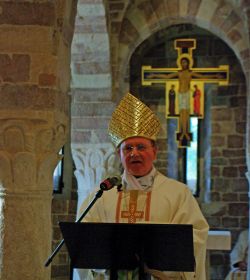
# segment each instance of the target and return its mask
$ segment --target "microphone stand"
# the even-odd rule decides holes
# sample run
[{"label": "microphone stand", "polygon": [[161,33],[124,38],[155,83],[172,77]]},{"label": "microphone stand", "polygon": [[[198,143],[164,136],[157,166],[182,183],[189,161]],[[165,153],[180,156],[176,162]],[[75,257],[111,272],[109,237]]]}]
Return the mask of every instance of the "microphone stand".
[{"label": "microphone stand", "polygon": [[[95,203],[97,199],[98,199],[102,196],[103,192],[103,190],[101,189],[99,190],[98,190],[94,198],[93,199],[82,214],[81,215],[76,221],[76,223],[80,223],[81,221],[92,207]],[[49,265],[52,261],[55,256],[61,248],[65,242],[63,238],[55,249],[51,255],[50,256],[45,263],[45,267],[48,267]]]}]

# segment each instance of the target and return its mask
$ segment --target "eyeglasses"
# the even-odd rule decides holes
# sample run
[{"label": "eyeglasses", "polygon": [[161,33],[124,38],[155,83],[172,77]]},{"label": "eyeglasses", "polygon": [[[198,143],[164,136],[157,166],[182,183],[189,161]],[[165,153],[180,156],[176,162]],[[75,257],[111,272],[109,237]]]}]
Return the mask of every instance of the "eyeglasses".
[{"label": "eyeglasses", "polygon": [[129,153],[133,152],[134,148],[135,149],[139,152],[143,152],[147,150],[152,147],[152,146],[153,145],[149,146],[142,144],[138,144],[134,146],[132,145],[125,145],[122,149],[122,150],[125,154],[129,154]]}]

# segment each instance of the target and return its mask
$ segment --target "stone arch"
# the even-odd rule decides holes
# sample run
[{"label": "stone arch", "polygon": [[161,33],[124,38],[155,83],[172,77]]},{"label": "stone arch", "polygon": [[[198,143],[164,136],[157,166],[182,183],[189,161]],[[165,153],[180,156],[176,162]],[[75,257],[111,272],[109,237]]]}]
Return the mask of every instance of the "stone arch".
[{"label": "stone arch", "polygon": [[[228,1],[223,4],[218,1],[213,1],[209,2],[203,1],[199,4],[194,5],[191,14],[189,5],[182,9],[177,10],[169,4],[165,4],[161,0],[158,5],[153,6],[153,2],[144,2],[140,5],[133,4],[129,5],[123,18],[119,32],[119,41],[117,47],[119,50],[117,61],[112,63],[117,67],[113,75],[119,77],[119,88],[116,88],[121,96],[128,88],[128,84],[123,80],[127,75],[129,66],[128,64],[131,56],[135,49],[146,39],[150,37],[153,33],[173,25],[184,23],[189,23],[194,24],[213,33],[225,41],[234,52],[242,65],[245,75],[248,69],[245,64],[249,51],[249,42],[248,27],[245,26],[246,10],[241,7],[232,4]],[[206,13],[209,9],[210,13]]]}]

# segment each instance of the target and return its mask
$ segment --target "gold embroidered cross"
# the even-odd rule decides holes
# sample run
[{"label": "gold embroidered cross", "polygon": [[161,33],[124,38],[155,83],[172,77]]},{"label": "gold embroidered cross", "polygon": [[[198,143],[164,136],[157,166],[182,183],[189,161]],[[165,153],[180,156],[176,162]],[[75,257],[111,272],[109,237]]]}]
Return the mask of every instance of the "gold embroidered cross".
[{"label": "gold embroidered cross", "polygon": [[121,218],[126,218],[128,219],[128,223],[136,223],[136,219],[144,218],[143,217],[144,215],[144,211],[137,211],[137,203],[138,191],[136,190],[132,190],[134,191],[130,191],[129,206],[129,207],[128,211],[121,211]]}]

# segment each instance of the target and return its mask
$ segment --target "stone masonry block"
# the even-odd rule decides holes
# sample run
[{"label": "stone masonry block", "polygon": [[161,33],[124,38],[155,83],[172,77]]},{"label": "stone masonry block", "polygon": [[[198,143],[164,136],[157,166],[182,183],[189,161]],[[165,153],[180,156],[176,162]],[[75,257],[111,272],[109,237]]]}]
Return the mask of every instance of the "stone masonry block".
[{"label": "stone masonry block", "polygon": [[129,20],[125,19],[123,22],[121,29],[121,35],[120,33],[121,41],[122,43],[126,44],[130,43],[136,39],[137,39],[139,35],[138,31],[134,26]]},{"label": "stone masonry block", "polygon": [[212,136],[211,139],[211,145],[214,146],[218,147],[226,145],[225,144],[225,137],[223,136]]},{"label": "stone masonry block", "polygon": [[111,33],[114,34],[119,34],[120,29],[121,25],[121,23],[119,22],[112,22],[111,25]]},{"label": "stone masonry block", "polygon": [[53,1],[48,1],[44,3],[33,3],[23,2],[11,1],[5,2],[1,1],[0,8],[1,6],[1,11],[0,24],[26,25],[45,25],[49,26],[54,24],[55,16],[55,9]]},{"label": "stone masonry block", "polygon": [[166,2],[165,3],[166,7],[167,5],[167,10],[168,10],[170,15],[174,16],[178,16],[179,14],[179,1],[176,2],[175,0],[170,0]]},{"label": "stone masonry block", "polygon": [[246,201],[248,201],[248,195],[246,192],[245,194],[243,193],[239,195],[240,197],[240,201],[248,202]]},{"label": "stone masonry block", "polygon": [[213,16],[211,20],[215,26],[220,26],[222,25],[224,20],[227,19],[227,18],[231,11],[231,9],[229,5],[220,5],[216,4],[218,5],[215,11],[214,12]]},{"label": "stone masonry block", "polygon": [[102,143],[110,143],[111,141],[109,136],[108,135],[107,129],[99,129],[95,131],[95,133],[98,138],[101,144]]},{"label": "stone masonry block", "polygon": [[235,96],[231,98],[230,101],[230,107],[239,107],[243,109],[244,108],[246,108],[246,97],[244,96],[241,97],[237,96],[237,97]]},{"label": "stone masonry block", "polygon": [[226,228],[239,227],[239,222],[238,218],[224,217],[226,218],[222,218],[222,222],[223,226],[224,227]]},{"label": "stone masonry block", "polygon": [[229,157],[227,158],[236,157],[244,157],[245,155],[245,149],[223,149],[223,153],[222,151],[224,157]]},{"label": "stone masonry block", "polygon": [[246,216],[246,215],[248,212],[248,203],[230,203],[229,206],[229,215],[232,216]]},{"label": "stone masonry block", "polygon": [[73,215],[74,216],[74,220],[75,218],[77,206],[77,201],[75,200],[70,200],[69,203],[69,213]]},{"label": "stone masonry block", "polygon": [[191,16],[195,16],[198,12],[200,5],[201,1],[199,0],[191,0],[193,1],[188,1],[188,14]]},{"label": "stone masonry block", "polygon": [[230,184],[232,191],[237,192],[247,192],[248,190],[248,182],[246,178],[238,178],[230,180]]},{"label": "stone masonry block", "polygon": [[221,156],[222,154],[221,150],[218,149],[213,147],[211,153],[212,158],[215,157]]},{"label": "stone masonry block", "polygon": [[68,208],[68,204],[67,201],[53,199],[52,204],[53,213],[59,213],[61,214],[67,212]]},{"label": "stone masonry block", "polygon": [[225,21],[223,23],[221,27],[227,34],[230,30],[231,29],[240,22],[240,17],[233,11],[232,11]]},{"label": "stone masonry block", "polygon": [[149,25],[150,21],[151,19],[152,21],[152,6],[147,4],[148,3],[143,2],[141,3],[136,7],[143,13],[143,15],[148,23]]},{"label": "stone masonry block", "polygon": [[77,118],[72,118],[72,128],[75,129],[107,129],[108,127],[108,123],[110,119],[111,118],[99,117],[81,117]]},{"label": "stone masonry block", "polygon": [[61,231],[59,227],[54,227],[53,230],[53,240],[60,240],[62,237]]},{"label": "stone masonry block", "polygon": [[[70,274],[69,269],[70,269],[68,265],[54,265],[53,267],[52,265],[51,276],[52,277],[56,277],[54,278],[58,279],[58,277],[64,276],[68,274],[68,275]],[[69,279],[68,277],[67,279]]]},{"label": "stone masonry block", "polygon": [[0,74],[4,82],[11,82],[15,83],[20,82],[25,82],[29,81],[30,61],[30,57],[29,55],[17,54],[10,56],[7,54],[0,54]]},{"label": "stone masonry block", "polygon": [[246,111],[245,109],[241,110],[243,109],[239,107],[237,108],[235,108],[234,111],[234,117],[235,121],[246,121]]},{"label": "stone masonry block", "polygon": [[222,122],[216,122],[212,123],[212,129],[213,133],[229,134],[233,134],[231,133],[234,132],[235,123],[232,121],[224,121]]},{"label": "stone masonry block", "polygon": [[56,76],[57,70],[58,72],[58,58],[50,54],[51,55],[44,53],[32,53],[31,56],[30,76],[30,83],[35,84],[37,84],[39,79],[39,75],[44,75],[44,74],[48,75],[52,75]]},{"label": "stone masonry block", "polygon": [[226,158],[222,157],[216,157],[212,158],[212,165],[219,166],[227,165],[228,162]]},{"label": "stone masonry block", "polygon": [[228,147],[231,148],[243,148],[244,140],[243,136],[233,135],[229,135],[227,139],[228,143]]},{"label": "stone masonry block", "polygon": [[238,42],[242,37],[239,31],[234,29],[230,31],[228,35],[228,36],[234,44]]},{"label": "stone masonry block", "polygon": [[83,62],[79,63],[75,63],[74,66],[74,73],[79,74],[96,74],[109,73],[110,71],[110,63],[108,62],[100,62],[102,63],[96,62],[90,62],[92,63],[86,62]]},{"label": "stone masonry block", "polygon": [[211,169],[211,175],[214,177],[222,175],[221,174],[221,168],[219,167],[212,166]]},{"label": "stone masonry block", "polygon": [[249,70],[250,68],[250,59],[248,58],[249,59],[245,59],[243,62],[243,67],[247,70]]},{"label": "stone masonry block", "polygon": [[71,139],[72,143],[89,143],[91,139],[91,131],[81,131],[73,130],[71,134]]},{"label": "stone masonry block", "polygon": [[73,117],[78,116],[103,116],[110,117],[115,108],[115,104],[111,102],[94,102],[92,103],[88,102],[90,103],[85,103],[73,104],[71,109],[72,111],[72,115]]},{"label": "stone masonry block", "polygon": [[165,9],[165,5],[164,1],[160,0],[153,0],[155,1],[151,1],[151,3],[152,7],[156,14],[159,19],[164,18],[164,16],[166,16],[168,12]]},{"label": "stone masonry block", "polygon": [[101,33],[99,34],[106,32],[106,25],[104,24],[98,24],[99,18],[101,17],[96,17],[96,19],[91,18],[93,17],[88,17],[92,22],[92,20],[97,21],[96,23],[90,22],[88,25],[87,23],[83,25],[76,25],[75,28],[75,34],[82,34],[97,33]]},{"label": "stone masonry block", "polygon": [[217,177],[219,178],[214,177],[212,180],[212,188],[214,191],[227,192],[231,191],[232,188],[230,183],[232,180],[231,178],[221,177]]},{"label": "stone masonry block", "polygon": [[238,168],[236,167],[224,167],[223,170],[223,176],[228,177],[237,177],[239,175]]},{"label": "stone masonry block", "polygon": [[249,58],[249,50],[247,49],[245,49],[241,51],[240,54],[240,55],[243,60],[247,58]]},{"label": "stone masonry block", "polygon": [[244,134],[246,130],[246,123],[244,122],[236,122],[236,132],[239,133]]},{"label": "stone masonry block", "polygon": [[43,53],[43,54],[47,53],[51,54],[53,50],[53,46],[54,42],[51,38],[52,38],[52,31],[53,31],[51,27],[39,26],[35,25],[31,26],[15,26],[5,25],[0,27],[0,52],[5,53],[7,49],[9,53],[16,53],[14,52],[22,53]]},{"label": "stone masonry block", "polygon": [[223,201],[238,201],[238,193],[223,193],[222,198]]},{"label": "stone masonry block", "polygon": [[98,4],[102,4],[103,2],[103,0],[78,0],[79,5],[90,4],[94,4],[92,5]]},{"label": "stone masonry block", "polygon": [[54,74],[42,73],[39,76],[39,86],[48,87],[52,87],[56,85],[56,76]]},{"label": "stone masonry block", "polygon": [[228,121],[232,119],[232,114],[230,110],[227,109],[229,108],[213,108],[211,113],[212,117],[212,120],[215,121],[221,121],[225,120]]},{"label": "stone masonry block", "polygon": [[0,107],[2,109],[6,108],[13,109],[25,109],[46,110],[50,110],[55,108],[55,107],[59,108],[63,108],[64,99],[57,90],[47,89],[38,88],[37,86],[28,86],[8,85],[4,85],[0,93],[0,100],[1,98]]},{"label": "stone masonry block", "polygon": [[92,143],[93,138],[93,134],[95,138],[94,140],[100,143],[111,143],[111,141],[108,135],[107,129],[99,129],[83,130],[79,130],[73,129],[73,130],[71,134],[72,143],[78,144],[77,143],[83,144],[86,143]]},{"label": "stone masonry block", "polygon": [[112,97],[112,93],[110,88],[85,88],[83,89],[74,89],[72,90],[72,94],[73,98],[72,99],[72,103],[83,102],[88,102],[93,101],[97,102],[110,101]]},{"label": "stone masonry block", "polygon": [[124,9],[124,3],[122,2],[118,3],[120,2],[116,3],[111,3],[109,6],[110,12],[116,11],[120,11]]}]

